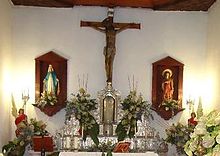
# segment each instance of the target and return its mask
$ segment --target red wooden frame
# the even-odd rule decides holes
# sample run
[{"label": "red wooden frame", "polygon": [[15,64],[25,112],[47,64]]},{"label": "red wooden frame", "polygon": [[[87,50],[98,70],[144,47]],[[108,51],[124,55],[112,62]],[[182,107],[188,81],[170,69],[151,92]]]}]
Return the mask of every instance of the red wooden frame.
[{"label": "red wooden frame", "polygon": [[[163,119],[168,120],[179,112],[185,110],[183,109],[182,108],[182,99],[183,79],[183,68],[184,64],[181,63],[174,59],[169,56],[153,63],[153,67],[152,84],[152,104],[153,110],[155,110]],[[168,69],[172,70],[173,74],[172,76],[174,85],[174,89],[173,98],[175,100],[179,100],[178,107],[179,105],[179,109],[178,109],[173,112],[170,110],[165,110],[165,108],[160,106],[163,100],[162,89],[161,85],[163,80],[162,72],[166,69]]]},{"label": "red wooden frame", "polygon": [[49,116],[51,116],[55,114],[59,111],[66,106],[67,92],[67,59],[64,58],[52,51],[49,52],[36,58],[35,59],[35,84],[35,101],[36,101],[40,98],[41,94],[43,91],[43,81],[47,73],[48,67],[50,63],[52,65],[54,70],[56,73],[59,80],[60,90],[60,92],[58,96],[57,95],[58,101],[54,106],[46,106],[43,108],[36,105],[33,105],[37,107],[43,112]]}]

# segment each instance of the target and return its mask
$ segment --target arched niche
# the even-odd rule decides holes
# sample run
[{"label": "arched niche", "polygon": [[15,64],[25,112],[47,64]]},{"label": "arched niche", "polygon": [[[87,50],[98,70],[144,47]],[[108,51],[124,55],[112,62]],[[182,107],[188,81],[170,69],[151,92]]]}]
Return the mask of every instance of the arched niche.
[{"label": "arched niche", "polygon": [[35,59],[35,103],[40,98],[41,94],[43,91],[43,81],[46,75],[48,70],[48,66],[51,64],[52,65],[54,70],[56,73],[57,77],[59,80],[60,92],[58,96],[57,94],[57,100],[58,100],[56,104],[52,106],[51,105],[47,105],[44,107],[43,108],[38,106],[35,104],[33,105],[37,107],[43,112],[49,116],[53,116],[55,114],[59,111],[66,106],[67,94],[67,59],[59,55],[52,51],[49,52],[36,58]]},{"label": "arched niche", "polygon": [[[183,82],[183,70],[184,64],[174,59],[169,56],[166,57],[152,64],[153,68],[152,75],[152,109],[158,113],[163,119],[168,120],[174,116],[178,113],[184,110],[182,107],[182,102]],[[166,69],[172,71],[172,76],[174,91],[173,89],[172,99],[178,101],[178,108],[173,110],[167,110],[166,111],[165,106],[161,105],[164,99],[164,93],[162,87],[163,80],[164,78],[163,74]]]}]

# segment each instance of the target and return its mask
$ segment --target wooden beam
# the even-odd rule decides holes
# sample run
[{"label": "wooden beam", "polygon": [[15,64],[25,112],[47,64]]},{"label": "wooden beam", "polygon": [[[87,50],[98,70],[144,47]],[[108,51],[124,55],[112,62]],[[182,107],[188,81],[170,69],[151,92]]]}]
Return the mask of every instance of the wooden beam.
[{"label": "wooden beam", "polygon": [[[134,23],[113,23],[113,25],[115,28],[119,28],[124,27],[128,25],[130,25],[126,28],[135,29],[140,29],[141,27],[139,23],[138,24]],[[103,27],[103,26],[102,22],[98,22],[86,21],[81,21],[80,23],[80,27],[92,27],[90,26],[99,27]]]},{"label": "wooden beam", "polygon": [[89,27],[93,26],[98,27],[103,27],[103,26],[102,22],[98,22],[86,21],[81,21],[80,23],[80,27]]},{"label": "wooden beam", "polygon": [[[140,29],[141,27],[139,23],[113,23],[114,26],[115,28],[125,27],[125,26],[127,26],[126,28],[130,28],[130,29]],[[127,26],[128,25],[128,26]]]}]

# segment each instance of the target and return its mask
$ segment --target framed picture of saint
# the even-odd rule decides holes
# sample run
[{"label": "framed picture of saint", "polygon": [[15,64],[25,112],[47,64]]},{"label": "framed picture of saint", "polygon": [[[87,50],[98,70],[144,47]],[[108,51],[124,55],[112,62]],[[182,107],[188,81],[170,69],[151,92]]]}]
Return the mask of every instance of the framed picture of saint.
[{"label": "framed picture of saint", "polygon": [[179,112],[183,110],[182,107],[182,100],[183,74],[183,70],[184,64],[168,56],[160,60],[155,62],[152,64],[153,68],[152,77],[152,98],[153,110],[155,110],[160,116],[166,120],[168,120]]},{"label": "framed picture of saint", "polygon": [[52,51],[47,53],[36,58],[35,59],[35,69],[36,67],[35,74],[35,102],[34,106],[38,107],[40,110],[49,116],[51,116],[55,114],[63,108],[65,107],[65,102],[67,98],[67,59],[59,55]]}]

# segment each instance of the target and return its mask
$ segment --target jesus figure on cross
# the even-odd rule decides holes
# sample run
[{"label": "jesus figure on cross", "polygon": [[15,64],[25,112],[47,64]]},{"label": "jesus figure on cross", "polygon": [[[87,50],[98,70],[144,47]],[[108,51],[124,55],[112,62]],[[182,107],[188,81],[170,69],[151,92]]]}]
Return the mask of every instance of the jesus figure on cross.
[{"label": "jesus figure on cross", "polygon": [[115,43],[116,38],[116,34],[117,34],[126,29],[131,28],[136,29],[140,29],[140,24],[130,23],[114,23],[113,20],[113,9],[111,8],[109,8],[108,15],[107,19],[106,17],[102,22],[97,22],[81,21],[81,27],[91,27],[101,32],[106,34],[106,45],[104,48],[105,64],[105,68],[106,72],[107,82],[112,82],[113,63],[116,52]]}]

